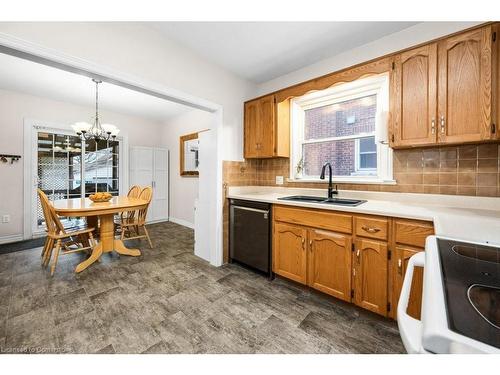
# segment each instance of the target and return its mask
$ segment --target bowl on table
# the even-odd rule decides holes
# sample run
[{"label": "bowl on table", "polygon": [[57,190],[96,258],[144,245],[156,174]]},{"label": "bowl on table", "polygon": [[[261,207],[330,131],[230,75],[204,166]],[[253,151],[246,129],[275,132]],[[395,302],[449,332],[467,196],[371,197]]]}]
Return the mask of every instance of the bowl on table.
[{"label": "bowl on table", "polygon": [[104,192],[99,192],[89,196],[89,199],[96,203],[101,202],[107,202],[111,200],[112,196],[110,193]]}]

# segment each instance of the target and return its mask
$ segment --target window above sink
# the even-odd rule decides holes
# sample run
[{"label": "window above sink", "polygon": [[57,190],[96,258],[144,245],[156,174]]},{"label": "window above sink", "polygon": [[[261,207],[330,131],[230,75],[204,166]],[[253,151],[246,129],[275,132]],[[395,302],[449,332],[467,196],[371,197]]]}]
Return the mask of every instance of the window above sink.
[{"label": "window above sink", "polygon": [[394,183],[392,176],[392,152],[384,138],[384,133],[387,134],[387,117],[389,96],[388,87],[388,74],[381,74],[341,84],[328,89],[310,93],[292,100],[291,112],[292,136],[292,151],[290,169],[291,180],[318,182],[323,182],[319,177],[323,163],[329,161],[332,165],[335,182],[370,183]]}]

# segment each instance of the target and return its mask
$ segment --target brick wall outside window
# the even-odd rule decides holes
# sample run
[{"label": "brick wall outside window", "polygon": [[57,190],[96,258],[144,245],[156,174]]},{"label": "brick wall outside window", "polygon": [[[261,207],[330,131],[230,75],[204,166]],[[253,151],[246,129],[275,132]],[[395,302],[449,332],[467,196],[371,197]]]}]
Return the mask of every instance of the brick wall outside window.
[{"label": "brick wall outside window", "polygon": [[[375,131],[376,96],[372,95],[363,98],[359,98],[331,105],[305,110],[304,139],[307,140],[347,136]],[[355,172],[355,140],[340,140],[303,145],[304,169],[304,174],[308,176],[316,176],[320,174],[323,163],[327,161],[331,163],[335,174],[348,176]],[[353,124],[348,121],[354,119]]]}]

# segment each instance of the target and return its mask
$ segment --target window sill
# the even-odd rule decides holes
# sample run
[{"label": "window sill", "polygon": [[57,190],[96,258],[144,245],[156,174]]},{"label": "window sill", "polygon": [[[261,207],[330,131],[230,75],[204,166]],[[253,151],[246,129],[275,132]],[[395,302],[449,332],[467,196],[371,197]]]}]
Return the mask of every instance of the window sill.
[{"label": "window sill", "polygon": [[[368,179],[350,178],[345,178],[333,177],[333,183],[344,184],[344,183],[351,184],[364,184],[371,185],[375,184],[380,185],[396,185],[396,180],[390,179],[386,179],[372,178]],[[309,178],[300,179],[298,178],[287,178],[287,182],[294,183],[321,183],[323,184],[328,183],[327,179],[323,180],[319,179]]]}]

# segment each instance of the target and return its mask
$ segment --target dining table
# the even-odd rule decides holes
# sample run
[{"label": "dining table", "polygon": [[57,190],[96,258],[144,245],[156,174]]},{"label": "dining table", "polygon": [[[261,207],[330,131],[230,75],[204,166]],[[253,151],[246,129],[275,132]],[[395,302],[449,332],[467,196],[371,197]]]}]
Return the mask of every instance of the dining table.
[{"label": "dining table", "polygon": [[117,196],[106,202],[94,202],[88,198],[75,198],[54,200],[52,204],[57,215],[65,217],[86,217],[89,227],[96,227],[98,222],[99,238],[90,255],[86,260],[78,264],[75,270],[78,273],[84,270],[99,259],[103,253],[114,251],[120,255],[137,256],[141,256],[141,251],[138,249],[127,248],[122,240],[115,238],[114,218],[116,214],[143,209],[148,205],[148,201],[142,199],[123,196]]}]

